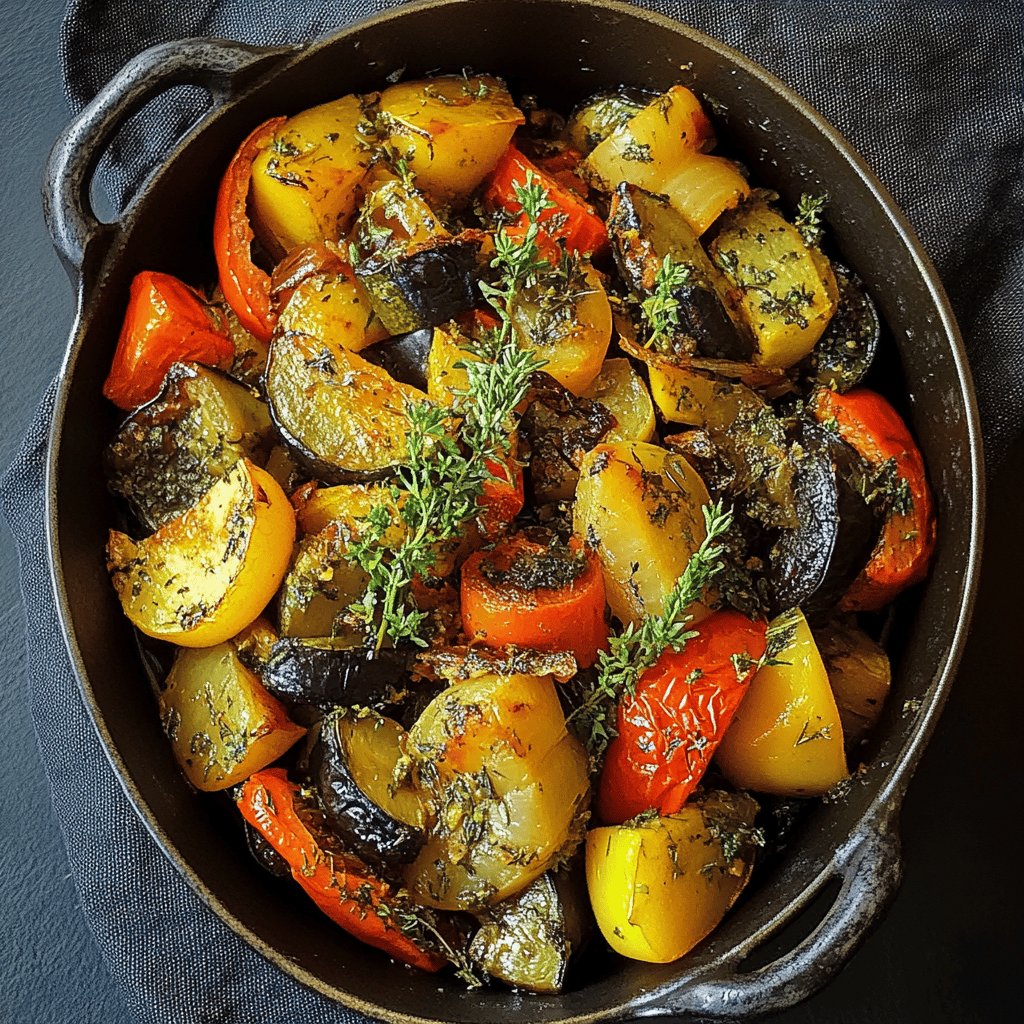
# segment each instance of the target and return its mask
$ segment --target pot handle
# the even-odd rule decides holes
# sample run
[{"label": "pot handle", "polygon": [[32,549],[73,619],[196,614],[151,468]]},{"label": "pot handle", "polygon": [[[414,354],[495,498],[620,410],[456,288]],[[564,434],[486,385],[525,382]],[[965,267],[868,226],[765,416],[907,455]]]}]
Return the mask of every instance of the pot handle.
[{"label": "pot handle", "polygon": [[195,38],[158,44],[134,56],[106,85],[59,136],[50,153],[45,170],[43,190],[44,216],[56,251],[72,280],[77,280],[88,247],[115,234],[117,227],[100,221],[93,210],[89,194],[93,173],[109,142],[124,121],[155,96],[176,85],[196,85],[208,90],[212,102],[207,117],[240,91],[270,65],[296,52],[294,47],[254,47],[228,40]]},{"label": "pot handle", "polygon": [[823,987],[842,967],[891,902],[902,879],[901,843],[896,822],[896,810],[893,806],[863,827],[857,836],[837,852],[825,881],[838,877],[843,880],[835,899],[815,929],[800,943],[770,963],[745,973],[738,967],[770,934],[751,948],[741,948],[733,959],[655,1004],[646,1005],[639,1012],[642,1017],[693,1016],[709,1021],[734,1021],[782,1011],[806,999]]}]

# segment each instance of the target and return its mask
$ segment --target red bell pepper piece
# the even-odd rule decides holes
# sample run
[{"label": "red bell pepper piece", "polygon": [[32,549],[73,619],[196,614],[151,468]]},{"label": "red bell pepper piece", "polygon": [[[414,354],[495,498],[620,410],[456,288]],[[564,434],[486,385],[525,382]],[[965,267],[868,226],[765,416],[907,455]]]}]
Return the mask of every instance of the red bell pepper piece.
[{"label": "red bell pepper piece", "polygon": [[680,652],[666,651],[655,664],[640,676],[634,696],[619,703],[616,736],[608,747],[599,785],[597,809],[601,821],[617,825],[653,807],[663,816],[676,813],[695,789],[748,689],[757,661],[765,654],[767,623],[749,620],[734,610],[719,611],[694,627],[698,634]]},{"label": "red bell pepper piece", "polygon": [[484,482],[479,501],[480,512],[478,521],[481,532],[487,540],[493,540],[504,532],[522,509],[525,501],[524,478],[522,468],[513,455],[502,461],[485,460],[485,466],[493,476]]},{"label": "red bell pepper piece", "polygon": [[395,895],[388,884],[371,874],[365,865],[354,856],[323,848],[308,823],[322,820],[320,813],[301,801],[299,787],[290,781],[282,768],[271,768],[255,773],[242,785],[237,804],[243,816],[287,863],[295,880],[330,919],[363,942],[382,950],[400,961],[430,972],[439,971],[447,961],[439,954],[423,950],[394,924],[388,912],[394,903]]},{"label": "red bell pepper piece", "polygon": [[251,248],[254,236],[247,208],[253,163],[257,155],[272,142],[277,130],[287,119],[277,116],[261,124],[245,139],[232,160],[221,182],[217,199],[214,221],[214,252],[218,268],[220,284],[226,300],[246,330],[264,342],[269,341],[276,321],[276,314],[271,305],[271,278],[253,262]]},{"label": "red bell pepper piece", "polygon": [[[485,200],[492,208],[505,210],[520,217],[507,230],[512,234],[526,232],[527,221],[515,192],[513,184],[525,185],[528,171],[532,171],[535,179],[547,192],[549,200],[556,205],[541,212],[539,220],[543,235],[549,240],[563,239],[569,252],[601,254],[608,248],[608,236],[605,224],[584,199],[531,162],[513,146],[509,146],[497,164],[485,193]],[[550,248],[539,242],[542,253]]]},{"label": "red bell pepper piece", "polygon": [[159,272],[144,271],[135,276],[131,285],[128,305],[111,368],[103,388],[104,395],[122,409],[131,410],[154,398],[159,392],[166,372],[176,361],[191,361],[222,368],[230,367],[234,357],[233,343],[197,292],[173,276]]},{"label": "red bell pepper piece", "polygon": [[906,511],[891,510],[867,565],[843,597],[839,607],[849,611],[875,611],[887,606],[904,588],[925,579],[935,546],[936,530],[934,503],[926,478],[923,458],[903,420],[888,402],[878,394],[866,389],[856,389],[845,394],[824,390],[816,394],[812,407],[819,422],[833,421],[841,437],[871,465],[877,468],[894,459],[896,473],[906,484],[908,501]]},{"label": "red bell pepper piece", "polygon": [[573,537],[570,542],[571,555],[583,558],[582,573],[570,582],[561,585],[527,588],[506,580],[498,580],[486,572],[488,566],[507,573],[520,558],[542,556],[548,547],[519,533],[498,544],[493,550],[473,553],[463,566],[461,577],[461,607],[463,627],[468,637],[491,647],[515,646],[542,651],[571,651],[581,669],[594,665],[599,650],[607,647],[604,579],[597,557]]}]

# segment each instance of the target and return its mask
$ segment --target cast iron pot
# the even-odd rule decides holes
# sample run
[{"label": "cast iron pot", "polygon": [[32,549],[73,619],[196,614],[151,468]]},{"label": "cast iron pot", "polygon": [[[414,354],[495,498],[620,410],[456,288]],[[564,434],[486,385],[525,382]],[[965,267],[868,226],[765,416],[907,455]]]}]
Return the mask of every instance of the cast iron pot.
[{"label": "cast iron pot", "polygon": [[[281,968],[336,1001],[390,1022],[621,1021],[662,1014],[724,1019],[784,1008],[811,994],[839,969],[886,907],[901,879],[898,815],[903,795],[945,700],[967,628],[980,553],[982,460],[977,414],[962,344],[944,292],[920,244],[882,186],[835,130],[781,83],[735,51],[670,20],[610,0],[434,0],[381,15],[301,50],[265,50],[217,40],[186,40],[149,49],[125,67],[60,138],[51,157],[45,192],[48,222],[58,251],[78,289],[78,314],[62,375],[49,446],[47,528],[56,599],[70,655],[100,738],[122,785],[152,835],[190,884],[229,926]],[[655,966],[598,956],[572,990],[558,997],[531,997],[496,989],[468,994],[458,982],[404,969],[340,932],[289,884],[274,883],[247,856],[236,816],[221,801],[195,793],[185,783],[162,735],[146,674],[104,568],[102,551],[115,511],[104,485],[100,454],[117,421],[101,394],[133,275],[144,268],[166,271],[195,282],[213,278],[209,227],[217,182],[238,143],[256,123],[348,93],[379,88],[385,75],[402,67],[408,77],[466,66],[506,75],[514,92],[529,90],[563,111],[600,87],[627,82],[662,90],[684,77],[730,112],[723,133],[759,182],[777,189],[790,209],[802,191],[831,193],[827,225],[839,251],[867,282],[891,331],[874,383],[898,400],[922,446],[938,501],[939,541],[930,581],[898,603],[891,632],[895,677],[894,691],[866,758],[868,767],[844,799],[811,810],[778,866],[765,873],[710,939],[675,965]],[[198,84],[210,93],[211,109],[170,152],[115,224],[101,224],[89,204],[88,187],[98,160],[117,128],[149,99],[178,84]]]}]

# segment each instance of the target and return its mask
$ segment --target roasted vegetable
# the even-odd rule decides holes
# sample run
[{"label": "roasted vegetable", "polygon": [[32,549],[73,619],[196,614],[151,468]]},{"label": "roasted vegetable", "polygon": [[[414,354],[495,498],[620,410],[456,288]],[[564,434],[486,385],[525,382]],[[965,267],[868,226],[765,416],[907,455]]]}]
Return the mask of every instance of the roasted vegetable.
[{"label": "roasted vegetable", "polygon": [[616,129],[628,122],[655,97],[646,90],[622,87],[617,90],[597,93],[586,100],[574,110],[566,125],[565,136],[570,146],[581,154],[587,155]]},{"label": "roasted vegetable", "polygon": [[655,429],[654,410],[650,394],[642,379],[626,358],[613,358],[605,361],[600,372],[582,397],[602,405],[613,416],[614,422],[603,439],[610,443],[638,441],[647,442],[652,439]]},{"label": "roasted vegetable", "polygon": [[602,572],[596,554],[586,550],[575,537],[565,546],[554,537],[519,533],[509,537],[490,550],[471,555],[461,569],[461,608],[464,631],[469,638],[499,649],[508,645],[543,651],[570,651],[581,669],[593,665],[600,650],[606,648],[605,591]]},{"label": "roasted vegetable", "polygon": [[443,203],[462,203],[483,182],[507,147],[517,126],[524,123],[523,113],[515,106],[507,89],[499,79],[488,76],[460,76],[452,75],[392,85],[382,93],[377,128],[379,134],[385,138],[393,158],[403,160],[414,174],[417,185],[433,199]]},{"label": "roasted vegetable", "polygon": [[388,181],[368,196],[357,221],[355,236],[360,258],[355,272],[369,294],[373,308],[389,334],[395,335],[441,324],[472,308],[477,298],[476,287],[478,237],[471,235],[452,237],[417,192],[398,181]]},{"label": "roasted vegetable", "polygon": [[242,456],[263,465],[275,440],[267,406],[246,389],[218,372],[198,365],[178,363],[169,370],[160,394],[125,420],[104,455],[110,489],[127,501],[142,524],[153,530],[192,507]]},{"label": "roasted vegetable", "polygon": [[366,865],[340,848],[331,838],[322,813],[302,798],[299,787],[288,780],[282,769],[266,769],[246,781],[238,797],[238,807],[246,821],[257,829],[289,866],[293,878],[330,919],[357,938],[399,960],[428,971],[439,971],[447,961],[432,949],[421,928],[401,928],[399,922],[414,917],[405,898],[370,872]]},{"label": "roasted vegetable", "polygon": [[838,708],[844,739],[851,748],[868,737],[878,720],[891,686],[891,667],[885,650],[854,624],[836,620],[814,630],[814,639],[826,667],[829,683]]},{"label": "roasted vegetable", "polygon": [[841,264],[832,263],[838,290],[837,309],[824,333],[815,345],[806,361],[808,374],[813,383],[845,393],[861,382],[870,369],[881,335],[881,322],[876,306],[858,276]]},{"label": "roasted vegetable", "polygon": [[866,566],[843,597],[842,608],[852,611],[873,611],[883,607],[907,587],[925,578],[935,546],[936,528],[932,495],[927,482],[923,458],[908,429],[891,405],[879,395],[865,389],[858,389],[842,395],[829,391],[819,391],[812,403],[813,413],[820,422],[833,425],[839,436],[865,459],[875,470],[874,488],[881,490],[880,503],[884,516],[882,532]]},{"label": "roasted vegetable", "polygon": [[350,352],[359,352],[387,337],[388,333],[373,310],[367,292],[348,265],[339,263],[335,270],[313,274],[305,278],[295,287],[279,315],[277,329],[279,333],[297,333],[339,345]]},{"label": "roasted vegetable", "polygon": [[409,778],[410,760],[405,752],[406,733],[396,721],[371,714],[362,717],[351,709],[344,709],[324,717],[308,759],[309,775],[317,790],[330,826],[339,836],[347,848],[369,861],[394,865],[408,862],[414,858],[424,842],[424,807]]},{"label": "roasted vegetable", "polygon": [[272,598],[287,568],[295,534],[294,513],[279,485],[263,471],[242,458],[191,508],[140,542],[111,529],[107,547],[107,566],[126,615],[141,632],[185,647],[209,647],[231,638],[256,618]]},{"label": "roasted vegetable", "polygon": [[233,644],[225,642],[207,648],[178,651],[159,699],[161,720],[175,755],[188,780],[199,790],[214,791],[231,787],[276,760],[306,732],[291,721],[279,701],[267,692],[257,676],[242,664]]},{"label": "roasted vegetable", "polygon": [[613,130],[596,146],[584,162],[584,167],[600,186],[610,193],[621,182],[628,182],[658,193],[665,192],[664,186],[681,165],[695,154],[714,148],[714,129],[704,113],[699,100],[689,89],[678,85],[652,100],[630,119]]},{"label": "roasted vegetable", "polygon": [[549,239],[562,242],[567,252],[583,254],[601,254],[608,248],[608,234],[603,222],[586,200],[560,183],[529,160],[513,146],[509,146],[498,162],[484,195],[485,202],[493,209],[517,217],[506,230],[515,236],[525,234],[529,222],[516,191],[532,181],[540,185],[545,191],[549,206],[539,214],[540,231]]},{"label": "roasted vegetable", "polygon": [[[601,560],[609,607],[622,622],[638,625],[645,614],[661,614],[664,599],[706,534],[701,509],[710,499],[702,480],[682,457],[654,445],[642,443],[600,444],[583,459],[574,507],[574,531]],[[699,618],[704,610],[694,607],[691,611]]]},{"label": "roasted vegetable", "polygon": [[744,205],[728,215],[710,247],[711,256],[736,291],[739,312],[752,331],[757,346],[756,361],[766,366],[788,368],[807,356],[824,332],[837,306],[838,291],[831,264],[818,250],[807,246],[799,231],[780,216],[762,197]]},{"label": "roasted vegetable", "polygon": [[518,894],[496,905],[481,915],[481,924],[470,945],[469,955],[488,974],[518,989],[555,994],[561,992],[565,984],[570,961],[586,939],[586,896],[576,866],[576,871],[547,872]]},{"label": "roasted vegetable", "polygon": [[571,500],[575,492],[579,466],[586,453],[608,436],[612,429],[613,417],[604,406],[594,401],[576,397],[544,371],[534,373],[527,404],[520,423],[520,430],[528,445],[530,476],[534,498],[539,502]]},{"label": "roasted vegetable", "polygon": [[316,338],[297,333],[277,334],[272,343],[265,385],[272,416],[281,436],[314,477],[328,484],[384,476],[405,458],[408,421],[405,409],[406,402],[424,400],[427,396],[394,380],[384,371],[342,347],[331,338]]},{"label": "roasted vegetable", "polygon": [[842,727],[826,670],[804,616],[797,610],[790,613],[793,632],[792,641],[776,655],[774,662],[758,671],[715,755],[715,763],[734,786],[784,796],[804,797],[820,795],[847,776]]},{"label": "roasted vegetable", "polygon": [[[649,300],[656,295],[673,303],[674,321],[668,330],[652,340],[658,349],[679,354],[748,361],[754,353],[753,337],[746,325],[733,315],[728,283],[711,262],[689,224],[665,199],[623,182],[614,192],[609,219],[609,229],[619,270],[639,298]],[[672,287],[662,283],[666,265],[674,269],[681,282]]]},{"label": "roasted vegetable", "polygon": [[286,861],[276,851],[257,829],[246,821],[243,821],[246,843],[250,853],[259,866],[276,878],[291,878],[291,871]]},{"label": "roasted vegetable", "polygon": [[524,289],[513,304],[510,313],[514,328],[522,346],[532,349],[545,363],[544,370],[572,393],[579,395],[590,386],[600,371],[611,339],[612,321],[610,305],[599,273],[591,266],[584,264],[574,269],[567,282],[560,274],[541,275],[537,284]]},{"label": "roasted vegetable", "polygon": [[276,318],[270,299],[270,276],[253,261],[252,246],[254,235],[249,217],[248,202],[254,161],[262,149],[270,144],[286,119],[277,116],[257,126],[242,143],[224,175],[218,192],[214,220],[213,247],[218,269],[219,281],[224,297],[244,328],[263,343],[270,340]]},{"label": "roasted vegetable", "polygon": [[292,702],[328,707],[358,705],[380,710],[395,704],[402,696],[413,662],[410,653],[386,648],[376,651],[354,636],[286,637],[275,642],[261,674],[267,688],[274,694]]},{"label": "roasted vegetable", "polygon": [[409,385],[422,391],[426,391],[428,386],[428,363],[433,341],[434,329],[425,328],[396,336],[366,349],[363,353],[364,358],[385,370],[390,376],[401,383]]},{"label": "roasted vegetable", "polygon": [[414,901],[444,909],[476,909],[496,903],[522,890],[579,841],[587,804],[588,782],[586,755],[576,739],[566,732],[564,715],[550,677],[514,676],[483,676],[452,686],[434,699],[410,731],[407,747],[416,772],[431,801],[428,842],[404,875]]},{"label": "roasted vegetable", "polygon": [[348,607],[364,594],[368,578],[365,572],[345,556],[353,539],[343,521],[332,521],[319,532],[303,538],[296,550],[281,589],[278,605],[279,626],[283,636],[320,638],[349,633],[342,618]]},{"label": "roasted vegetable", "polygon": [[170,275],[146,271],[136,275],[131,284],[128,305],[111,368],[103,388],[104,395],[122,409],[131,410],[153,399],[159,393],[166,373],[175,362],[194,361],[208,366],[226,368],[231,366],[234,358],[234,347],[227,335],[225,327],[194,290]]},{"label": "roasted vegetable", "polygon": [[251,206],[261,242],[277,257],[296,247],[329,240],[335,243],[345,236],[354,215],[370,162],[359,124],[365,122],[366,98],[352,95],[310,108],[279,123],[251,164]]},{"label": "roasted vegetable", "polygon": [[749,880],[756,847],[764,840],[753,826],[757,803],[745,794],[713,792],[669,817],[646,816],[621,826],[594,829],[587,834],[586,870],[589,895],[599,928],[613,951],[630,958],[655,963],[667,963],[682,957],[716,927]]},{"label": "roasted vegetable", "polygon": [[697,633],[681,651],[666,650],[654,666],[642,673],[632,697],[627,697],[618,708],[616,734],[608,747],[598,789],[597,812],[601,821],[615,825],[655,807],[662,816],[678,812],[701,780],[747,691],[754,671],[765,650],[765,623],[750,620],[733,610],[713,613],[696,627]]},{"label": "roasted vegetable", "polygon": [[234,310],[226,301],[218,283],[213,290],[209,309],[219,322],[220,328],[228,337],[234,349],[232,364],[227,371],[231,377],[249,388],[262,389],[263,380],[269,349],[268,342],[258,338],[243,326]]},{"label": "roasted vegetable", "polygon": [[799,606],[809,613],[819,613],[835,606],[867,560],[878,535],[878,519],[857,482],[864,479],[865,468],[857,453],[834,434],[809,423],[801,423],[798,435],[800,450],[792,480],[792,488],[797,525],[779,531],[768,552],[769,576],[774,592],[777,611]]}]

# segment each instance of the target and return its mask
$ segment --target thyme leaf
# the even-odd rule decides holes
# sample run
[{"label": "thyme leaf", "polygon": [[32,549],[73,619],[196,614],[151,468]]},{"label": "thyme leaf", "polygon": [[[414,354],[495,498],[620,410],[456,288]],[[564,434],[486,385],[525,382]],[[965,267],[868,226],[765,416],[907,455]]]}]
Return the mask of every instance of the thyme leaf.
[{"label": "thyme leaf", "polygon": [[689,265],[674,261],[671,256],[666,255],[656,274],[653,292],[641,302],[641,312],[650,328],[650,334],[646,345],[660,349],[664,349],[667,343],[680,327],[680,303],[674,292],[689,282],[693,270]]}]

